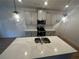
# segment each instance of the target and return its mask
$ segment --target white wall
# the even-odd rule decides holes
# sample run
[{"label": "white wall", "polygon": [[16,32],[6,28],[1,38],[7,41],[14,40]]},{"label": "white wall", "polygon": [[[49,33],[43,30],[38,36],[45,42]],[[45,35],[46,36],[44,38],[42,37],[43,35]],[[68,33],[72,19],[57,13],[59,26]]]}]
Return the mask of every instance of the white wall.
[{"label": "white wall", "polygon": [[67,21],[66,23],[60,23],[59,27],[57,29],[57,33],[63,37],[68,39],[70,41],[75,45],[78,47],[79,47],[79,4],[78,6],[74,8],[75,9],[71,11],[68,16]]}]

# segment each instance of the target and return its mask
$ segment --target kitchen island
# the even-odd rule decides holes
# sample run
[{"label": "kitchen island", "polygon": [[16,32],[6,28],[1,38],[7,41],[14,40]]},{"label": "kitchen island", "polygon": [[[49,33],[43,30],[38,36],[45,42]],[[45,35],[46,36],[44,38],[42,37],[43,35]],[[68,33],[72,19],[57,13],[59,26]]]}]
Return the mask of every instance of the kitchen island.
[{"label": "kitchen island", "polygon": [[0,55],[0,59],[70,59],[71,55],[76,52],[78,51],[76,50],[68,44],[58,37],[56,36],[45,36],[48,38],[50,38],[48,39],[52,42],[50,43],[45,44],[47,43],[40,44],[42,43],[35,43],[34,39],[35,41],[35,38],[38,38],[36,37],[31,37],[17,38],[15,40],[4,52]]}]

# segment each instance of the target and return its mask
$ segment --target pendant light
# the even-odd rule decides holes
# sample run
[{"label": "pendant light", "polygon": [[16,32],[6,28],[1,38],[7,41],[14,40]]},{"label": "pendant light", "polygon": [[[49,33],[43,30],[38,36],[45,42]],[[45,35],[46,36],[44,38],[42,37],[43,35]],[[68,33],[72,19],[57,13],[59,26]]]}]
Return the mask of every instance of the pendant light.
[{"label": "pendant light", "polygon": [[16,6],[16,2],[17,1],[13,0],[14,8],[13,14],[14,13],[18,14],[18,12]]},{"label": "pendant light", "polygon": [[13,0],[14,8],[13,15],[17,22],[21,21],[20,20],[19,12],[17,10],[16,6],[16,2],[17,1]]},{"label": "pendant light", "polygon": [[64,24],[65,23],[67,22],[67,15],[68,17],[67,13],[63,13],[65,14],[62,16],[62,20]]},{"label": "pendant light", "polygon": [[71,3],[72,0],[68,0],[67,5],[66,3],[65,8],[68,8],[70,3]]},{"label": "pendant light", "polygon": [[69,6],[70,8],[69,4],[70,4],[72,0],[68,0],[68,2],[65,6],[64,13],[62,17],[63,24],[64,22],[65,24],[68,20],[67,19],[68,14],[67,10]]}]

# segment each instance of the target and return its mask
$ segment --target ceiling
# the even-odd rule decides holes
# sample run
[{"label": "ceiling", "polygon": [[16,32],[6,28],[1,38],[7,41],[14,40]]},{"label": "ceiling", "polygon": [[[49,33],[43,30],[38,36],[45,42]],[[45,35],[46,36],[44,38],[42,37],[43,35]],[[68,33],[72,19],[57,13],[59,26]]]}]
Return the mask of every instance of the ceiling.
[{"label": "ceiling", "polygon": [[46,6],[45,7],[44,2],[47,0],[23,0],[23,2],[21,6],[23,7],[27,7],[38,8],[43,8],[56,10],[62,10],[64,6],[68,3],[69,0],[48,0],[48,5]]},{"label": "ceiling", "polygon": [[[35,8],[43,8],[57,10],[62,10],[66,4],[67,4],[69,0],[48,0],[48,5],[46,6],[44,6],[44,2],[47,0],[22,0],[22,3],[18,2],[18,0],[16,0],[16,3],[18,7],[22,7],[26,8],[24,7]],[[13,0],[0,0],[0,5],[3,5],[1,6],[6,5],[4,6],[8,5],[12,5],[11,4],[13,5],[12,1],[13,3]]]},{"label": "ceiling", "polygon": [[[57,10],[57,11],[61,11],[64,10],[65,5],[67,5],[69,3],[69,1],[71,1],[71,0],[48,0],[48,5],[47,6],[44,5],[44,3],[46,0],[22,0],[21,4],[20,2],[18,2],[18,0],[15,0],[17,5],[17,7],[20,7],[20,8],[38,8],[38,9],[50,9],[50,10]],[[0,0],[0,7],[7,7],[7,6],[13,7],[14,4],[13,4],[13,0]],[[79,4],[79,0],[73,0],[76,1],[76,3],[74,5],[77,3],[77,4]],[[78,2],[78,3],[77,2]]]}]

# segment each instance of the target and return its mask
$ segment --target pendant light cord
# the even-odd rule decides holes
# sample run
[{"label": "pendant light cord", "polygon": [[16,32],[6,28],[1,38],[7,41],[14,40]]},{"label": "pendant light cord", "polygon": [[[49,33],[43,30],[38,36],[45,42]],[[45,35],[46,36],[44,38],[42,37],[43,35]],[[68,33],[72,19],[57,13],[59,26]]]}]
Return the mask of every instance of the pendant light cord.
[{"label": "pendant light cord", "polygon": [[14,7],[14,11],[17,11],[16,6],[16,2],[17,1],[13,0]]}]

